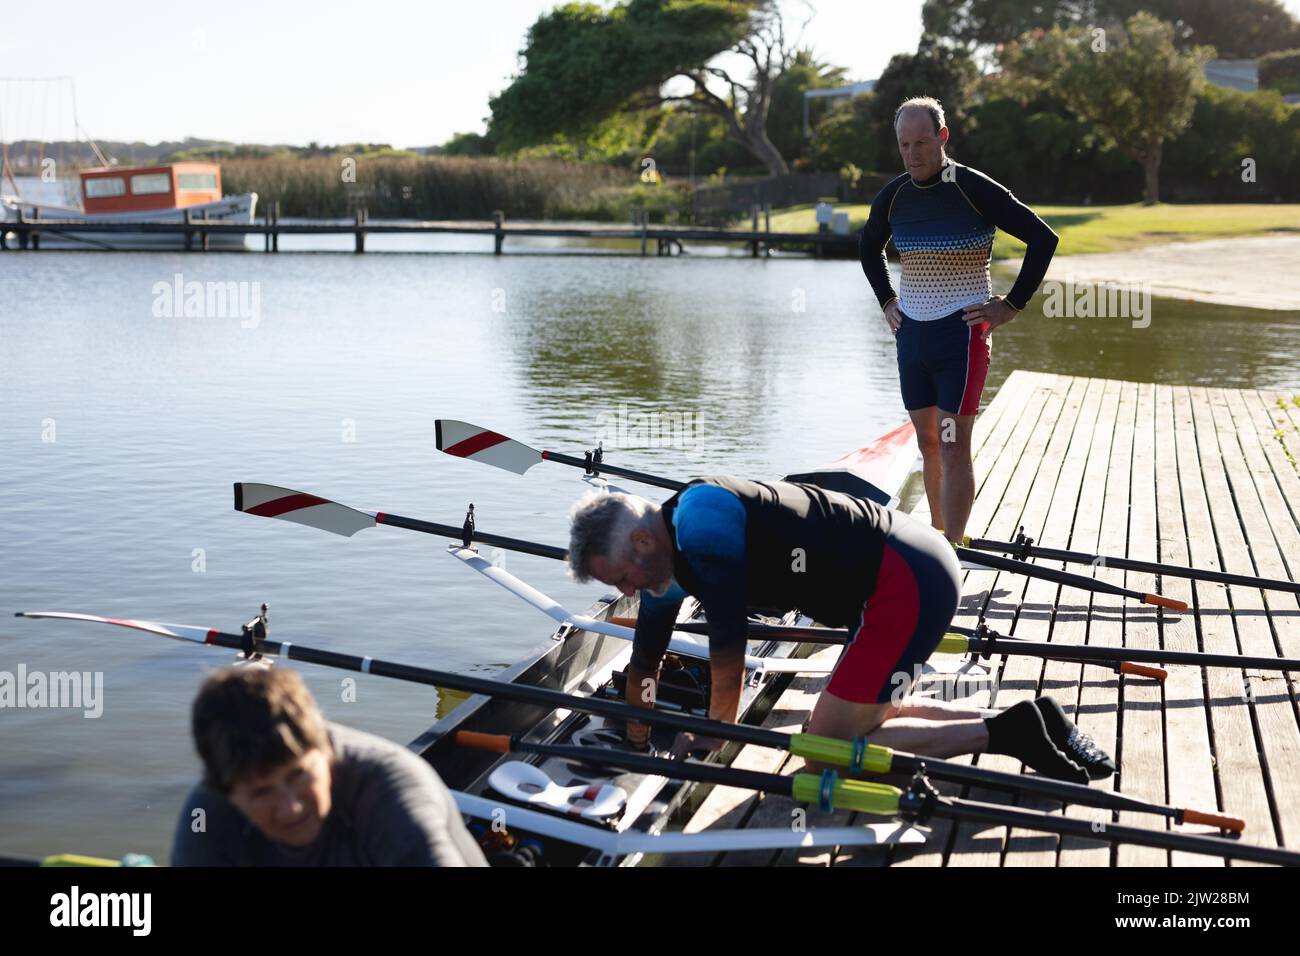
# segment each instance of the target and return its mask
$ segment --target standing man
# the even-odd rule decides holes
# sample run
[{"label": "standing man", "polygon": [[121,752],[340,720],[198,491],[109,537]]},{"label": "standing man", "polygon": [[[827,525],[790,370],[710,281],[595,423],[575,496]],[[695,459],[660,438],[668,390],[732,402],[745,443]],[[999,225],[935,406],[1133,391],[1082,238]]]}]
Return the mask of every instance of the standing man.
[{"label": "standing man", "polygon": [[[956,543],[962,540],[975,493],[970,439],[989,365],[992,330],[1011,321],[1027,304],[1044,277],[1059,239],[1052,229],[1004,187],[974,169],[951,161],[944,152],[949,136],[940,102],[928,96],[905,100],[895,113],[895,131],[906,172],[888,183],[875,198],[860,240],[860,261],[896,340],[902,399],[916,428],[932,525]],[[1027,249],[1018,278],[1007,295],[992,295],[989,267],[997,227],[1026,243]],[[894,291],[888,272],[884,246],[891,236],[901,260],[900,290]]]}]

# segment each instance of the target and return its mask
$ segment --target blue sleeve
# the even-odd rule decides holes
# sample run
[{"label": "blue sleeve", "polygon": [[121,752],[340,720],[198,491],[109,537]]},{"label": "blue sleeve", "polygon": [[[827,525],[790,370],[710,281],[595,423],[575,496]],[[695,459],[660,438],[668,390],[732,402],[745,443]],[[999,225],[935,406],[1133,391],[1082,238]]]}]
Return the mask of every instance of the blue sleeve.
[{"label": "blue sleeve", "polygon": [[1004,299],[1017,310],[1023,310],[1038,288],[1046,274],[1059,240],[1057,234],[1032,210],[1021,202],[1005,187],[981,173],[968,167],[959,166],[957,184],[980,214],[993,225],[1026,244],[1026,251],[1018,278]]},{"label": "blue sleeve", "polygon": [[663,597],[656,597],[643,589],[640,593],[640,601],[631,659],[632,664],[643,670],[652,672],[657,669],[666,651],[682,603],[686,596],[685,592],[675,581]]},{"label": "blue sleeve", "polygon": [[673,519],[678,547],[698,580],[698,598],[704,608],[708,621],[710,650],[728,649],[744,645],[748,630],[748,608],[746,594],[745,528],[746,520],[744,506],[735,495],[715,485],[700,484],[689,487],[681,496]]},{"label": "blue sleeve", "polygon": [[898,177],[882,189],[873,200],[867,222],[860,236],[859,245],[860,260],[863,270],[877,297],[882,310],[892,299],[897,298],[889,276],[885,247],[892,233],[889,217],[894,198],[902,184],[902,177]]}]

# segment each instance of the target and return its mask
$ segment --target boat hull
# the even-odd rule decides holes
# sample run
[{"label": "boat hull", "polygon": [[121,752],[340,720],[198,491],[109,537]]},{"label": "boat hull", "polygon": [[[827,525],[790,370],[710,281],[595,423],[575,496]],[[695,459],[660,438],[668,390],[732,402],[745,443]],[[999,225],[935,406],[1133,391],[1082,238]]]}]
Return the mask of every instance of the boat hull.
[{"label": "boat hull", "polygon": [[[256,192],[225,197],[218,201],[181,208],[116,213],[86,214],[76,209],[43,205],[6,196],[3,201],[3,221],[13,223],[20,207],[25,219],[38,218],[47,223],[79,223],[184,222],[186,214],[213,222],[250,224],[254,222],[258,197]],[[185,236],[181,233],[113,232],[77,232],[74,227],[66,228],[51,226],[40,230],[40,248],[45,249],[175,249],[185,247]],[[245,249],[245,234],[241,232],[222,232],[209,235],[209,249]],[[5,238],[12,243],[13,234],[9,233]]]}]

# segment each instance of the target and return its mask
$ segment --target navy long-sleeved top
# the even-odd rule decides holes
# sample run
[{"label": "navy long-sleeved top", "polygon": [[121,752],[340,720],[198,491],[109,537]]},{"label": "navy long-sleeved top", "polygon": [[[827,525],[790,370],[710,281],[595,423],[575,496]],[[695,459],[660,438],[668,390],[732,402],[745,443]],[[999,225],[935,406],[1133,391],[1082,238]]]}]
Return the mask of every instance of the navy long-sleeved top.
[{"label": "navy long-sleeved top", "polygon": [[[1027,249],[1017,281],[1005,298],[1014,309],[1023,309],[1044,278],[1059,239],[1050,227],[1003,186],[973,168],[949,161],[934,177],[918,184],[906,172],[888,183],[873,200],[869,217],[860,237],[860,262],[882,308],[896,297],[907,317],[920,321],[939,319],[969,305],[984,303],[991,297],[990,263],[995,231],[999,228],[1026,243]],[[895,292],[887,270],[885,244],[892,238],[899,253],[902,269],[899,291]]]}]

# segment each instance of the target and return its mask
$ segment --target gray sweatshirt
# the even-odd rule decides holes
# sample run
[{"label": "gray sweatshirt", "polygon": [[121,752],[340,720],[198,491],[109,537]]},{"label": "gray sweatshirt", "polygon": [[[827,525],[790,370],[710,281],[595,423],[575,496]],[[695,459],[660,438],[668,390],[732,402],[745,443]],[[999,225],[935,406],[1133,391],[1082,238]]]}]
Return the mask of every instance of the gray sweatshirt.
[{"label": "gray sweatshirt", "polygon": [[[335,752],[331,792],[332,806],[319,837],[306,847],[294,848],[270,839],[221,795],[199,783],[190,793],[176,827],[170,863],[175,866],[487,866],[484,856],[466,829],[448,789],[428,763],[391,741],[330,722],[327,726]],[[196,808],[205,810],[204,832],[194,832]]]}]

